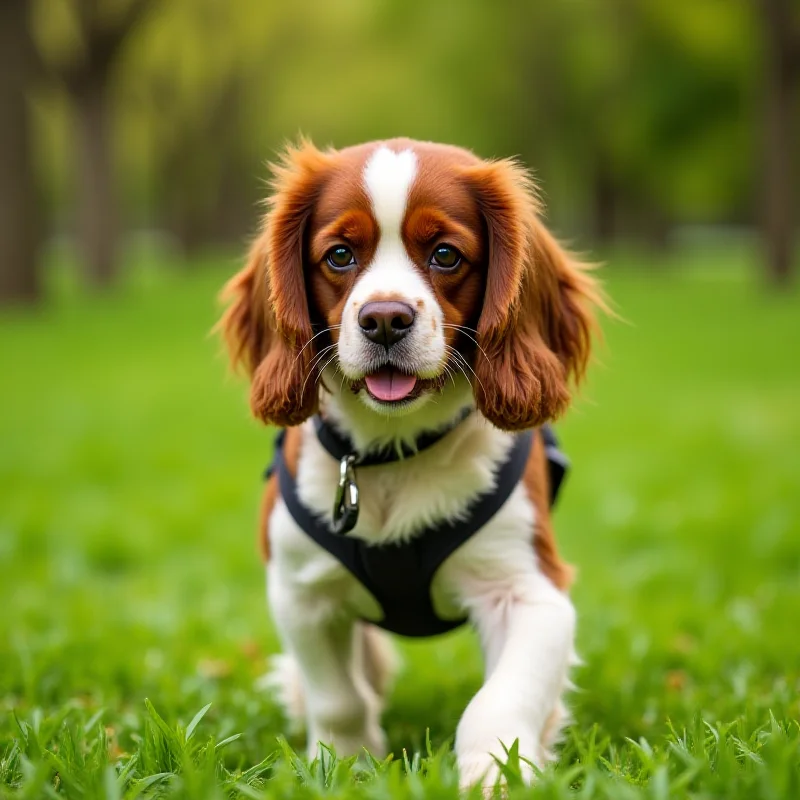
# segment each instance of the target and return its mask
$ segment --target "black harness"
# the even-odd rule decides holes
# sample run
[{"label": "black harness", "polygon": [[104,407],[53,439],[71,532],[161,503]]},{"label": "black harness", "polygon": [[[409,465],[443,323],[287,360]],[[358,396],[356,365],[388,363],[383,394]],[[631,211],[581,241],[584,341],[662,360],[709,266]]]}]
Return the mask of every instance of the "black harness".
[{"label": "black harness", "polygon": [[522,478],[535,434],[543,436],[550,477],[550,503],[554,503],[569,463],[559,449],[552,429],[546,425],[534,431],[517,433],[504,461],[496,468],[494,489],[475,498],[461,519],[443,520],[406,542],[371,545],[360,539],[346,535],[356,524],[358,513],[358,489],[354,468],[369,468],[408,458],[437,443],[467,417],[468,411],[445,430],[422,435],[416,442],[415,449],[387,450],[359,456],[351,441],[318,416],[314,418],[317,436],[324,449],[340,462],[340,481],[335,502],[332,527],[300,501],[295,480],[289,472],[283,456],[284,431],[280,431],[276,439],[273,464],[266,471],[266,477],[277,471],[282,498],[294,520],[306,534],[345,566],[375,598],[383,609],[383,619],[374,623],[391,632],[412,637],[425,637],[447,632],[463,624],[467,619],[444,620],[437,616],[430,597],[431,584],[437,570],[446,559],[490,520],[502,507]]}]

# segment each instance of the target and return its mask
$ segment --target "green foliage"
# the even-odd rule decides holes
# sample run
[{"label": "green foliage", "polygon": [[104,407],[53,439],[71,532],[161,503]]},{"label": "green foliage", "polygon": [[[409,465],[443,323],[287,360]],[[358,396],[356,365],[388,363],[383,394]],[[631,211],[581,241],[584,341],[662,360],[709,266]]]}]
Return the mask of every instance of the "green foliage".
[{"label": "green foliage", "polygon": [[[267,656],[280,646],[265,611],[263,577],[254,542],[260,471],[269,458],[271,434],[248,420],[244,386],[226,376],[218,342],[207,335],[216,315],[213,296],[234,265],[234,258],[198,265],[189,276],[168,268],[127,272],[120,293],[96,299],[62,292],[44,310],[0,316],[0,374],[5,375],[0,431],[0,797],[383,798],[458,797],[452,741],[459,715],[482,681],[479,648],[468,630],[430,642],[402,643],[404,667],[384,717],[393,758],[338,759],[331,751],[309,764],[271,699],[257,686]],[[800,655],[795,628],[800,606],[797,451],[800,442],[797,298],[761,295],[748,280],[750,263],[741,252],[723,251],[656,264],[651,275],[635,271],[636,254],[614,258],[608,288],[626,322],[607,323],[606,340],[581,401],[558,429],[574,465],[555,517],[564,556],[580,568],[574,595],[579,612],[579,687],[569,700],[575,717],[558,755],[532,789],[518,786],[519,757],[512,742],[501,756],[513,798],[788,798],[800,796]]]},{"label": "green foliage", "polygon": [[[519,154],[536,169],[555,219],[567,230],[584,233],[593,214],[593,189],[601,166],[611,174],[616,212],[626,231],[641,225],[642,211],[678,221],[733,221],[754,213],[752,200],[760,167],[755,157],[760,125],[758,18],[751,4],[718,0],[616,0],[600,3],[584,0],[556,3],[499,4],[481,0],[446,0],[437,3],[360,0],[281,3],[252,0],[166,0],[152,5],[142,23],[132,30],[114,71],[112,88],[118,173],[130,223],[166,228],[186,237],[230,239],[252,229],[265,163],[285,141],[305,132],[320,144],[342,146],[369,139],[402,135],[458,143],[489,157]],[[57,84],[39,97],[42,176],[53,210],[69,217],[70,144]],[[51,57],[79,49],[71,0],[38,0],[33,21],[42,53]]]},{"label": "green foliage", "polygon": [[[20,734],[0,762],[0,796],[18,799],[39,796],[115,800],[164,797],[219,798],[350,798],[355,796],[378,798],[460,797],[454,755],[446,749],[379,761],[369,754],[340,760],[332,749],[322,748],[321,755],[308,763],[280,736],[273,754],[249,768],[227,765],[221,751],[234,737],[216,743],[213,736],[197,743],[179,724],[172,728],[148,702],[143,717],[144,736],[131,733],[135,751],[119,756],[109,752],[109,741],[98,712],[85,722],[85,714],[67,711],[48,719],[36,708],[32,722],[18,721]],[[772,717],[757,729],[747,729],[742,722],[710,724],[699,717],[685,730],[669,733],[661,746],[655,747],[645,738],[626,741],[624,748],[612,747],[607,737],[598,742],[596,726],[585,739],[574,730],[561,764],[539,773],[534,788],[523,785],[516,742],[498,759],[509,798],[681,798],[685,797],[792,798],[800,791],[800,733],[797,722],[780,723]],[[467,796],[478,798],[481,792],[474,788]],[[568,752],[573,760],[564,763]]]}]

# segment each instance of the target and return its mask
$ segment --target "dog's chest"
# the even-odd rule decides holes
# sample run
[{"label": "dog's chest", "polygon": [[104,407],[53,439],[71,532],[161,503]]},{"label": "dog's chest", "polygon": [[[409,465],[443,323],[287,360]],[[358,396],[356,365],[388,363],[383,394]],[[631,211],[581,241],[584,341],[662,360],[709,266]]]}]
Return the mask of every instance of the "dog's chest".
[{"label": "dog's chest", "polygon": [[[506,458],[514,438],[487,425],[481,420],[469,420],[451,436],[427,450],[401,462],[357,470],[361,510],[357,526],[346,536],[357,536],[370,545],[407,541],[443,520],[466,518],[472,500],[493,488],[497,468]],[[469,598],[489,582],[502,586],[513,580],[515,574],[536,572],[532,541],[534,510],[523,485],[518,485],[498,513],[445,560],[433,577],[429,591],[435,612],[441,620],[459,619],[469,607]],[[346,607],[364,619],[379,620],[384,614],[371,591],[341,562],[307,535],[292,517],[283,501],[279,501],[269,520],[271,555],[269,564],[271,593],[278,599],[286,597],[306,615],[329,614]],[[301,502],[330,522],[339,474],[339,463],[321,447],[312,426],[305,427],[295,485]]]},{"label": "dog's chest", "polygon": [[[492,488],[494,470],[511,446],[511,437],[478,421],[470,421],[464,427],[430,449],[402,461],[356,469],[360,501],[360,511],[358,523],[350,535],[375,543],[405,540],[440,521],[461,517],[473,499]],[[339,464],[322,447],[314,434],[305,429],[297,475],[298,491],[301,499],[308,507],[330,519],[339,475]]]}]

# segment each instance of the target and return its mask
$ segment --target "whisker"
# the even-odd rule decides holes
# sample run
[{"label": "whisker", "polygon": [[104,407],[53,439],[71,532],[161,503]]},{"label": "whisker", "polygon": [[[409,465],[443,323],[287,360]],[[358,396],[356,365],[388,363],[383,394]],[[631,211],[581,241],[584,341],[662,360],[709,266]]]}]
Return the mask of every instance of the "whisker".
[{"label": "whisker", "polygon": [[[482,390],[486,395],[486,390],[481,381],[470,364],[466,360],[463,355],[450,345],[446,345],[447,350],[459,359],[460,359],[461,363],[468,368],[478,382]],[[465,377],[469,380],[468,376],[464,373]]]},{"label": "whisker", "polygon": [[341,383],[340,388],[342,392],[344,389],[344,384],[346,377],[347,377],[343,371],[339,370],[341,375]]},{"label": "whisker", "polygon": [[[335,353],[325,364],[318,372],[314,382],[315,385],[321,377],[323,371],[337,356]],[[300,394],[302,395],[308,380],[314,370],[311,367],[302,385]],[[321,360],[318,355],[317,362]]]},{"label": "whisker", "polygon": [[450,378],[452,383],[455,389],[456,385],[453,373],[451,369],[448,364],[444,364],[444,370],[446,374]]},{"label": "whisker", "polygon": [[470,381],[470,380],[460,363],[460,362],[456,361],[455,365],[463,375],[468,382]]},{"label": "whisker", "polygon": [[316,334],[309,339],[303,346],[298,353],[293,363],[293,365],[300,357],[305,349],[319,336],[341,327],[341,324],[338,324],[327,327]]},{"label": "whisker", "polygon": [[309,366],[309,372],[313,369],[315,365],[319,363],[329,351],[337,346],[335,344],[331,344],[321,350],[314,358]]},{"label": "whisker", "polygon": [[478,332],[477,329],[469,326],[460,325],[449,323],[443,323],[443,326],[458,329],[464,331],[468,331],[477,335]]},{"label": "whisker", "polygon": [[335,353],[323,366],[319,371],[315,380],[315,384],[321,380],[324,370],[338,357]]},{"label": "whisker", "polygon": [[473,331],[477,334],[475,329],[453,324],[444,323],[442,327],[459,330],[461,332],[474,343],[489,363],[492,363],[485,351],[475,338],[468,333],[468,331]]},{"label": "whisker", "polygon": [[[317,354],[312,362],[309,366],[307,374],[301,388],[301,395],[302,395],[308,380],[311,376],[315,368],[329,351],[335,347],[335,345],[329,345],[318,354]],[[336,356],[334,353],[334,359]]]}]

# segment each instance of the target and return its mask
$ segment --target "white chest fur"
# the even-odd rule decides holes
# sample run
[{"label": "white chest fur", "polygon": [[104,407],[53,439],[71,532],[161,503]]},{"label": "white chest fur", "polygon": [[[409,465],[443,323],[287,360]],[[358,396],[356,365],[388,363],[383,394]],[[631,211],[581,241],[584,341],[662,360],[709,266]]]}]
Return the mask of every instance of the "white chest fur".
[{"label": "white chest fur", "polygon": [[[350,534],[371,544],[405,541],[439,521],[463,516],[473,498],[493,488],[495,470],[512,445],[512,436],[494,428],[477,414],[473,414],[440,442],[409,459],[374,467],[362,467],[357,472],[360,495],[359,522]],[[503,585],[521,572],[529,575],[537,570],[532,546],[534,510],[523,487],[519,486],[495,517],[447,560],[435,576],[432,587],[433,606],[443,618],[463,617],[476,581],[502,579]],[[270,520],[270,539],[273,562],[283,581],[289,579],[304,595],[333,592],[339,602],[351,607],[354,614],[373,620],[380,618],[380,607],[362,585],[332,556],[311,540],[293,520],[282,502],[278,503]],[[298,494],[304,504],[330,521],[340,465],[320,444],[310,422],[304,428],[297,477]]]}]

